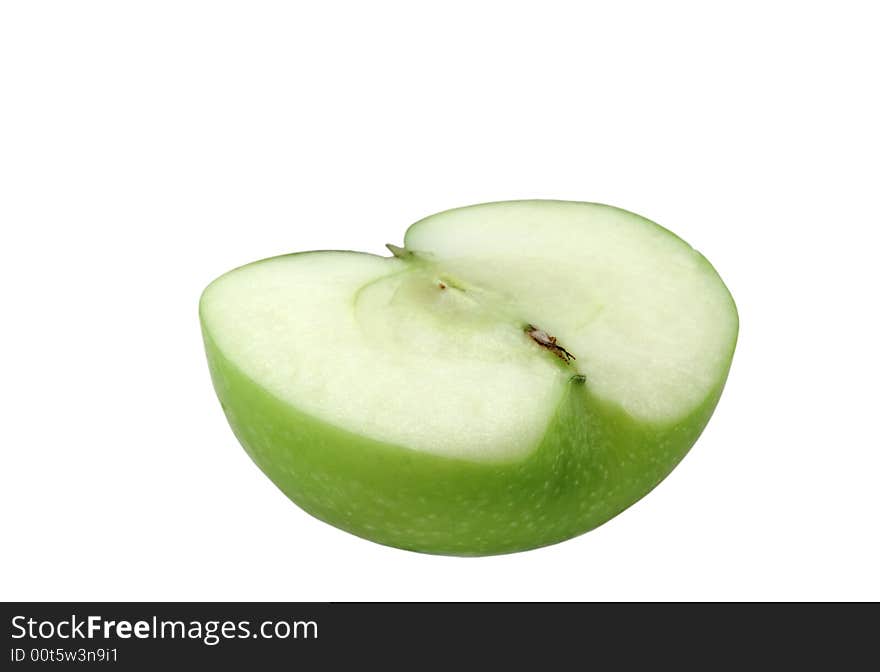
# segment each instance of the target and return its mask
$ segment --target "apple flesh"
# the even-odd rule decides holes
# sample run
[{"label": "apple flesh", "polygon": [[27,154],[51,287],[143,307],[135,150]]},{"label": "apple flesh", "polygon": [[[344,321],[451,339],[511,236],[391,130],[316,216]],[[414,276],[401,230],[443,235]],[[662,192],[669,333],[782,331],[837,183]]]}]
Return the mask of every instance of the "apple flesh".
[{"label": "apple flesh", "polygon": [[722,280],[705,258],[672,233],[635,214],[605,205],[554,201],[517,201],[478,205],[440,213],[413,224],[390,258],[352,252],[308,252],[268,259],[228,272],[206,288],[200,303],[200,317],[212,380],[232,429],[252,459],[287,496],[312,515],[359,536],[396,547],[440,554],[481,555],[518,551],[558,542],[597,527],[644,496],[670,472],[695,442],[716,406],[729,370],[738,331],[736,307]]}]

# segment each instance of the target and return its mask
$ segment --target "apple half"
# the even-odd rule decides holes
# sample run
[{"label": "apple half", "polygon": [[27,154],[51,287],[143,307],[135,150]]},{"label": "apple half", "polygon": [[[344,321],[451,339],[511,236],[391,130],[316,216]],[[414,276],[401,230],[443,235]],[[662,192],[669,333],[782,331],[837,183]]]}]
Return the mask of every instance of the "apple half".
[{"label": "apple half", "polygon": [[313,516],[367,539],[405,549],[450,555],[484,555],[518,551],[559,542],[597,527],[640,499],[668,474],[696,441],[720,398],[737,340],[738,316],[732,296],[709,262],[681,239],[647,219],[611,206],[564,201],[511,201],[454,209],[424,219],[408,228],[404,247],[389,246],[393,256],[334,251],[305,252],[259,261],[224,274],[203,292],[199,314],[212,380],[231,427],[251,458],[288,497]]}]

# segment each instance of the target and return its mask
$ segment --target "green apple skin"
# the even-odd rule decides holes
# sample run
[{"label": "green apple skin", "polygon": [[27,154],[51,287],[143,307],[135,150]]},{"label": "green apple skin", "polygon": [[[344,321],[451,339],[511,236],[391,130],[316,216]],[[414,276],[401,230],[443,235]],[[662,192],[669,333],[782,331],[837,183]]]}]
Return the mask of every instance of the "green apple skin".
[{"label": "green apple skin", "polygon": [[[569,382],[541,443],[529,456],[516,462],[486,463],[441,457],[375,441],[327,424],[274,397],[242,372],[223,355],[203,325],[203,336],[214,387],[233,431],[254,462],[291,500],[315,517],[358,536],[393,547],[435,554],[474,556],[508,553],[554,544],[596,528],[646,495],[678,464],[698,438],[718,402],[727,374],[687,417],[665,426],[636,422],[621,409],[592,396],[580,378]],[[727,371],[733,355],[733,345],[727,358]]]}]

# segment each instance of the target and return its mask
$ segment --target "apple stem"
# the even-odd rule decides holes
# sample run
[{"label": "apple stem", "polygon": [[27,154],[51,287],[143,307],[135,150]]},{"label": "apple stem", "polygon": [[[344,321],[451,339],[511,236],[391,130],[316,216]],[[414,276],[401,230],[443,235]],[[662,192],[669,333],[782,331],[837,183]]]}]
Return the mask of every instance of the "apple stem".
[{"label": "apple stem", "polygon": [[413,252],[401,247],[391,244],[386,244],[386,248],[392,253],[394,257],[401,259],[405,259],[409,258],[413,256]]}]

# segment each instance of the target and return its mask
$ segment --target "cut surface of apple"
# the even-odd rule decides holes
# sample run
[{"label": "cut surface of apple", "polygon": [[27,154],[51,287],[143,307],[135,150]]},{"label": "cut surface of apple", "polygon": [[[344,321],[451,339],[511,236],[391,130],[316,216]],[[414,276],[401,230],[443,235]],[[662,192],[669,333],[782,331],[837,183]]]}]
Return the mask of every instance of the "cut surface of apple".
[{"label": "cut surface of apple", "polygon": [[200,314],[213,382],[233,429],[252,458],[287,495],[312,514],[356,534],[394,546],[430,552],[469,555],[509,552],[553,543],[593,528],[641,498],[673,468],[694,442],[714,409],[728,372],[739,325],[733,299],[712,266],[690,246],[660,226],[624,210],[596,204],[554,201],[513,201],[460,208],[425,218],[409,228],[402,246],[386,257],[353,252],[308,252],[273,258],[236,269],[214,281],[202,295]]}]

